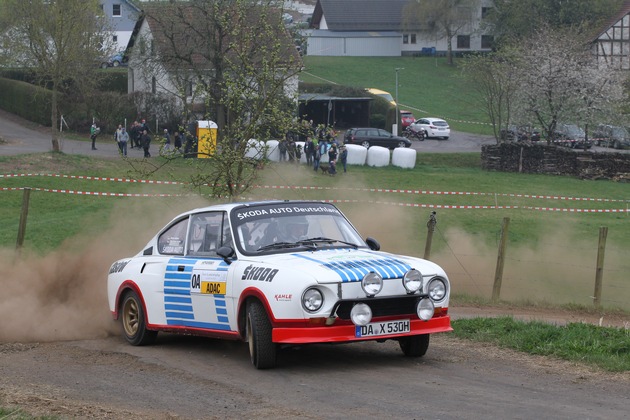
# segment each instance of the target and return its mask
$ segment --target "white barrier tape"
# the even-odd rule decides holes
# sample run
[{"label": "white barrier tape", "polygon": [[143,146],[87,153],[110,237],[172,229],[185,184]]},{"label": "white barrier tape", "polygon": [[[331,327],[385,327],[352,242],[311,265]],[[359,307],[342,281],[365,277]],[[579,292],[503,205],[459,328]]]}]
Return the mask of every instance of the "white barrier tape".
[{"label": "white barrier tape", "polygon": [[[562,196],[526,194],[504,193],[471,192],[453,191],[443,191],[400,189],[368,188],[335,187],[317,186],[298,186],[254,185],[253,188],[268,189],[293,190],[308,190],[351,191],[385,193],[397,193],[427,195],[455,195],[486,196],[542,199],[576,201],[609,202],[630,202],[630,199],[616,199]],[[0,174],[0,178],[42,176],[66,178],[101,181],[110,181],[165,185],[190,185],[189,183],[173,181],[139,180],[124,178],[98,177],[32,173],[34,174]]]},{"label": "white barrier tape", "polygon": [[[630,209],[580,209],[526,206],[473,205],[447,205],[412,203],[403,203],[380,201],[339,199],[320,200],[332,203],[355,203],[392,205],[402,207],[427,208],[436,209],[461,209],[492,210],[503,209],[547,211],[575,213],[630,213]],[[125,197],[156,197],[160,198],[169,197],[197,197],[202,196],[213,197],[212,195],[190,194],[160,194],[138,193],[120,193],[100,192],[39,188],[29,188],[34,191],[69,194],[73,195],[90,196]],[[23,190],[27,187],[1,187],[0,191],[14,191]]]}]

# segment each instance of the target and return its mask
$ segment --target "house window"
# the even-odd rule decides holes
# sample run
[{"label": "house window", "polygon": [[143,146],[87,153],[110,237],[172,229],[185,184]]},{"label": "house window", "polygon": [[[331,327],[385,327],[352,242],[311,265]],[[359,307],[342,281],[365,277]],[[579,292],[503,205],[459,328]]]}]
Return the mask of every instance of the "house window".
[{"label": "house window", "polygon": [[192,81],[188,81],[185,85],[185,94],[187,97],[192,96],[193,88],[193,83]]},{"label": "house window", "polygon": [[120,17],[121,15],[121,5],[119,4],[113,4],[112,9],[112,16],[116,16]]},{"label": "house window", "polygon": [[482,35],[481,40],[481,48],[484,49],[492,49],[494,46],[494,37],[491,35]]},{"label": "house window", "polygon": [[482,11],[481,16],[482,20],[485,20],[488,16],[492,9],[491,7],[482,7]]},{"label": "house window", "polygon": [[152,77],[152,83],[151,92],[154,94],[158,93],[157,92],[157,82],[155,77]]},{"label": "house window", "polygon": [[112,37],[112,41],[115,43],[119,42],[118,41],[118,37],[117,35],[113,35]]},{"label": "house window", "polygon": [[414,33],[412,34],[403,34],[403,44],[416,44],[416,34]]},{"label": "house window", "polygon": [[457,38],[457,48],[460,49],[470,49],[470,36],[468,35],[458,35]]}]

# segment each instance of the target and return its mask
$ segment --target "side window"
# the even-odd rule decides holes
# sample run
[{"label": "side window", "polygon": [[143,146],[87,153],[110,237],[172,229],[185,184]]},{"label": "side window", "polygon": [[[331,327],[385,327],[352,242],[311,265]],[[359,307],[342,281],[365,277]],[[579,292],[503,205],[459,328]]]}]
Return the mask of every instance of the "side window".
[{"label": "side window", "polygon": [[188,250],[187,255],[193,256],[216,257],[216,250],[223,246],[233,246],[232,237],[226,214],[223,212],[207,212],[197,214],[192,216],[188,238]]},{"label": "side window", "polygon": [[158,240],[158,251],[160,254],[173,255],[184,255],[184,247],[188,223],[188,216],[174,224],[161,234]]}]

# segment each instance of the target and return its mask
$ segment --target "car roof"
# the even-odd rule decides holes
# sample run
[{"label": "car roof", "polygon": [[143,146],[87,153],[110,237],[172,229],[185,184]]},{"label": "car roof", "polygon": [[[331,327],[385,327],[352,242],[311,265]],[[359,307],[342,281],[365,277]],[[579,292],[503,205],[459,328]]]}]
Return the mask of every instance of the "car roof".
[{"label": "car roof", "polygon": [[[230,211],[235,208],[251,206],[258,206],[262,205],[283,203],[287,204],[308,203],[322,203],[320,200],[263,200],[259,201],[235,202],[229,203],[225,203],[192,209],[182,213],[177,216],[178,218],[187,215],[210,211]],[[325,204],[332,204],[330,203],[323,203]]]}]

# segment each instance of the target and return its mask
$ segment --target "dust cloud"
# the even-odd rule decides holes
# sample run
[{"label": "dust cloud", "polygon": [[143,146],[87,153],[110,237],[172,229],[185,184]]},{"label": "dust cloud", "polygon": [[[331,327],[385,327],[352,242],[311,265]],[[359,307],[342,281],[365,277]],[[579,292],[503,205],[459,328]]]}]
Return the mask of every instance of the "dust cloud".
[{"label": "dust cloud", "polygon": [[137,254],[158,230],[179,213],[197,207],[208,206],[209,202],[190,198],[176,200],[141,198],[131,202],[123,201],[111,212],[110,221],[99,221],[99,223],[110,223],[112,228],[97,237],[78,236],[67,240],[59,249],[44,256],[23,252],[18,256],[14,250],[0,250],[0,280],[2,292],[0,296],[0,317],[3,321],[0,331],[0,343],[13,342],[41,342],[97,338],[119,333],[120,326],[114,322],[108,307],[106,286],[107,274],[112,263],[119,259]]}]

